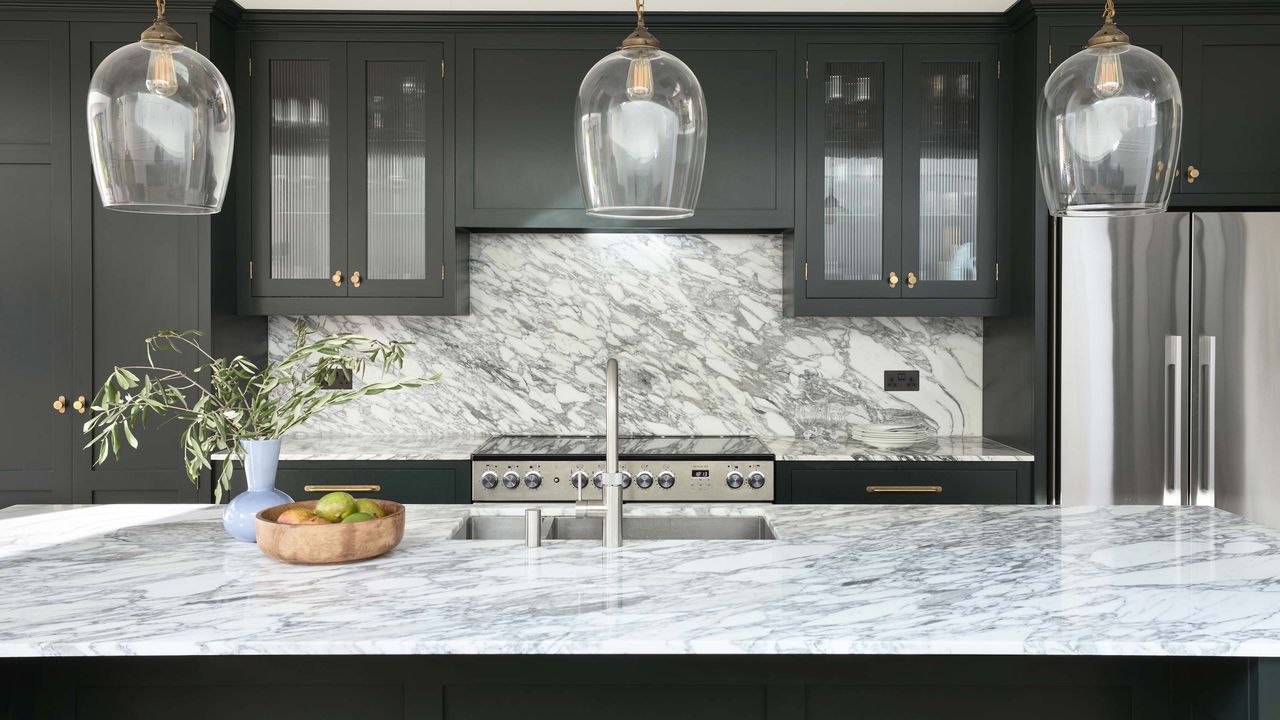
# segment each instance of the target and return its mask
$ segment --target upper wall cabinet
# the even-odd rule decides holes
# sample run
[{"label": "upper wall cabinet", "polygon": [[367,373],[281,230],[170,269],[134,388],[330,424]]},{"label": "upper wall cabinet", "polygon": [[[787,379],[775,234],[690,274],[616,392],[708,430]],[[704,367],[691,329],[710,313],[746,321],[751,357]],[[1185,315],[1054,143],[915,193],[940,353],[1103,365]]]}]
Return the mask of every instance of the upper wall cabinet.
[{"label": "upper wall cabinet", "polygon": [[1000,105],[998,44],[873,45],[812,43],[806,47],[807,78],[802,106],[805,149],[800,175],[807,204],[792,250],[797,290],[788,294],[788,309],[799,315],[976,315],[999,313],[998,270],[1000,232],[998,110]]},{"label": "upper wall cabinet", "polygon": [[460,227],[483,229],[657,229],[687,230],[784,229],[793,225],[793,41],[788,35],[733,35],[728,37],[660,32],[663,47],[685,61],[697,76],[706,96],[709,121],[705,171],[695,215],[690,219],[643,224],[587,217],[577,167],[574,140],[575,105],[580,82],[593,65],[615,49],[627,28],[608,35],[529,33],[517,35],[478,34],[458,37],[458,109],[457,220]]},{"label": "upper wall cabinet", "polygon": [[465,314],[465,287],[460,293],[458,264],[466,261],[465,247],[458,248],[445,177],[451,174],[449,105],[444,77],[444,42],[390,42],[368,43],[252,41],[250,57],[252,204],[247,292],[240,299],[249,312],[356,314]]},{"label": "upper wall cabinet", "polygon": [[[1214,205],[1273,205],[1280,192],[1280,142],[1276,141],[1275,128],[1280,126],[1280,93],[1253,90],[1274,86],[1273,67],[1280,63],[1280,25],[1224,25],[1202,26],[1121,24],[1135,43],[1161,56],[1179,76],[1184,99],[1184,122],[1179,177],[1171,204],[1179,206]],[[1085,24],[1055,25],[1050,32],[1050,58],[1052,68],[1077,51],[1097,27],[1093,17]]]}]

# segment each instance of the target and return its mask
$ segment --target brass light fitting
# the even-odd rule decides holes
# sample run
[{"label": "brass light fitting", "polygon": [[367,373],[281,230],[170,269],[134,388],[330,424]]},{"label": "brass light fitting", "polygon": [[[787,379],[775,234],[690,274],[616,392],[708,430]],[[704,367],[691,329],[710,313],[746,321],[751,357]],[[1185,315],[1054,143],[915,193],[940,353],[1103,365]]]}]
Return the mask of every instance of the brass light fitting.
[{"label": "brass light fitting", "polygon": [[644,0],[636,0],[637,25],[635,30],[621,44],[621,48],[632,48],[639,47],[656,49],[660,47],[659,41],[647,29],[644,19]]},{"label": "brass light fitting", "polygon": [[152,25],[145,30],[139,38],[143,41],[176,44],[182,44],[182,36],[173,28],[168,23],[165,17],[166,0],[156,0],[157,15]]},{"label": "brass light fitting", "polygon": [[1106,0],[1104,11],[1102,16],[1104,20],[1102,27],[1090,38],[1085,47],[1090,48],[1106,45],[1129,44],[1130,40],[1129,36],[1117,27],[1115,23],[1116,12],[1113,0]]}]

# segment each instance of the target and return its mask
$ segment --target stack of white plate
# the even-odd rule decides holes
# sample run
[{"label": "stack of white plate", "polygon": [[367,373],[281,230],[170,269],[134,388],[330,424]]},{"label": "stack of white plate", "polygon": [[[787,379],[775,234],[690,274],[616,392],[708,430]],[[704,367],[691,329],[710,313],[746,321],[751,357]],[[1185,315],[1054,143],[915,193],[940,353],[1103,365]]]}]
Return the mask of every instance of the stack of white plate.
[{"label": "stack of white plate", "polygon": [[901,448],[917,444],[929,439],[933,436],[933,432],[926,426],[918,424],[888,423],[890,424],[870,424],[851,427],[849,433],[852,439],[880,448]]}]

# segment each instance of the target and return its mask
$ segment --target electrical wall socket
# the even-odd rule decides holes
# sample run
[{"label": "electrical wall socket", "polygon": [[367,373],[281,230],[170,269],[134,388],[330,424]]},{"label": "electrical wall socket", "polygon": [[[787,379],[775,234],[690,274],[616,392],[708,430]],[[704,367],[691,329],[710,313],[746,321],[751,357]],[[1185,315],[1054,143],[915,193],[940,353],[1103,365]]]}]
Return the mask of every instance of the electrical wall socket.
[{"label": "electrical wall socket", "polygon": [[920,391],[920,382],[919,371],[915,370],[886,370],[884,373],[884,389],[887,391]]}]

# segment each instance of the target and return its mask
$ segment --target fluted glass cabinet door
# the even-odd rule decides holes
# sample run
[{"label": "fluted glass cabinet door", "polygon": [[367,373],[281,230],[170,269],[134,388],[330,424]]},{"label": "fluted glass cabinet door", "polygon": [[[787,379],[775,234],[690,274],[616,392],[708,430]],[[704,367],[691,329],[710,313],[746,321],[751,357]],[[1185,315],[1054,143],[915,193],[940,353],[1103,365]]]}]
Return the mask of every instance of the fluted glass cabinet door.
[{"label": "fluted glass cabinet door", "polygon": [[254,181],[253,222],[253,294],[260,296],[345,296],[348,287],[346,178],[347,174],[346,49],[343,43],[301,42],[254,42],[252,46],[253,70],[251,81],[252,157]]},{"label": "fluted glass cabinet door", "polygon": [[901,215],[901,45],[812,45],[808,53],[807,110],[807,222],[808,230],[806,286],[809,297],[846,297],[877,298],[897,297],[901,294],[899,247]]},{"label": "fluted glass cabinet door", "polygon": [[902,256],[903,298],[943,298],[994,297],[996,234],[998,230],[996,192],[997,168],[997,45],[909,45],[904,48],[904,206]]},{"label": "fluted glass cabinet door", "polygon": [[348,180],[350,297],[439,297],[442,293],[443,207],[443,114],[441,65],[443,49],[439,43],[353,43],[348,46],[350,92],[351,168]]}]

